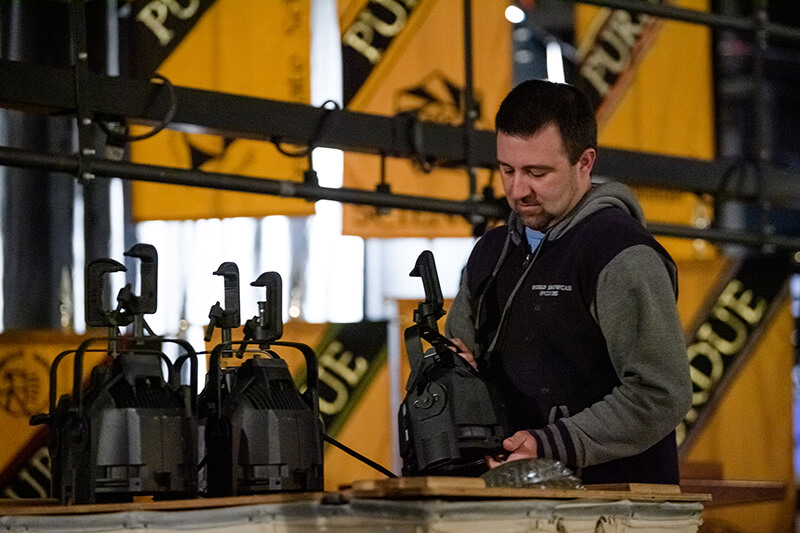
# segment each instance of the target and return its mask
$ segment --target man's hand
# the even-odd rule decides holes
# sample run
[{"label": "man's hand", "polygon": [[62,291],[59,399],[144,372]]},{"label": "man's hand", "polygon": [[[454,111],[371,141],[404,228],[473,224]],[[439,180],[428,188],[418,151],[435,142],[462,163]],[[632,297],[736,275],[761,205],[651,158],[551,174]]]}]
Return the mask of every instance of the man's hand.
[{"label": "man's hand", "polygon": [[458,338],[453,338],[449,340],[458,348],[458,354],[471,366],[477,371],[477,363],[475,359],[474,355],[466,344],[462,339]]},{"label": "man's hand", "polygon": [[521,459],[533,458],[537,456],[537,444],[535,438],[527,431],[519,431],[514,434],[503,441],[503,448],[511,453],[503,459],[487,456],[487,463],[490,468],[494,468],[506,462]]}]

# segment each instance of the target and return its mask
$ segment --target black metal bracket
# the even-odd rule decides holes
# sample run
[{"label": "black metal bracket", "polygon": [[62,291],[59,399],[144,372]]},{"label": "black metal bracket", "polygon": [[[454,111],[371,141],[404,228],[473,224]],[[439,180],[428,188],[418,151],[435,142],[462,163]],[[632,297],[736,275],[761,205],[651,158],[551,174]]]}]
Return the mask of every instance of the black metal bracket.
[{"label": "black metal bracket", "polygon": [[85,0],[76,0],[70,4],[71,29],[74,46],[73,50],[74,102],[77,124],[78,152],[78,168],[77,177],[83,184],[95,177],[91,171],[91,160],[97,152],[94,146],[94,127],[92,113],[85,95],[88,91],[88,73],[87,28],[85,10]]}]

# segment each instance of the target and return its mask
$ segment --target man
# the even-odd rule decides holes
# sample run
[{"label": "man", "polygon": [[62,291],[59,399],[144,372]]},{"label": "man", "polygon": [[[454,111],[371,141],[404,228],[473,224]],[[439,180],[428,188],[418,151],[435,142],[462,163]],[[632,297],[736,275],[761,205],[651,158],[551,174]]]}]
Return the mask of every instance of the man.
[{"label": "man", "polygon": [[[591,171],[596,158],[597,128],[591,103],[573,86],[532,79],[519,85],[505,98],[496,116],[497,154],[500,175],[512,214],[507,225],[490,230],[476,243],[463,273],[461,286],[448,315],[445,332],[461,350],[463,356],[500,390],[514,433],[503,442],[509,460],[536,457],[556,458],[574,470],[584,483],[642,482],[675,484],[679,482],[675,429],[690,406],[692,392],[684,340],[676,306],[676,268],[671,258],[644,227],[641,208],[629,189],[620,183],[591,184]],[[491,467],[499,465],[499,458],[488,461]]]}]

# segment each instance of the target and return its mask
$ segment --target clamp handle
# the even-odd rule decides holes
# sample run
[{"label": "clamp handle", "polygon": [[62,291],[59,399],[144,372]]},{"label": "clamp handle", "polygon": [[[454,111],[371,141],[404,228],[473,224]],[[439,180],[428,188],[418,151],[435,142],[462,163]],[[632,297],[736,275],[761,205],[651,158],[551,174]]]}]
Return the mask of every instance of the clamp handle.
[{"label": "clamp handle", "polygon": [[105,308],[104,303],[104,294],[105,288],[104,277],[107,273],[118,272],[126,272],[125,266],[113,259],[104,258],[91,261],[86,267],[85,304],[85,320],[87,325],[91,326],[108,327],[112,327],[117,325],[111,317],[111,310]]},{"label": "clamp handle", "polygon": [[272,271],[262,273],[250,286],[265,287],[266,291],[265,301],[258,301],[259,314],[246,322],[244,328],[245,338],[253,340],[265,345],[280,338],[283,333],[282,310],[282,280],[279,273]]},{"label": "clamp handle", "polygon": [[219,327],[223,328],[223,342],[230,341],[230,329],[238,327],[241,323],[239,297],[239,273],[238,266],[232,262],[223,262],[220,267],[212,274],[222,276],[224,280],[224,292],[225,308],[223,309],[218,301],[213,305],[210,311],[209,316],[210,321],[205,338],[206,342],[210,341],[215,327]]},{"label": "clamp handle", "polygon": [[154,314],[157,309],[157,269],[158,263],[157,256],[157,252],[154,246],[149,244],[139,243],[131,247],[124,255],[128,257],[140,258],[140,270],[141,290],[139,296],[134,296],[130,291],[130,289],[121,291],[121,297],[124,293],[125,306],[132,315]]}]

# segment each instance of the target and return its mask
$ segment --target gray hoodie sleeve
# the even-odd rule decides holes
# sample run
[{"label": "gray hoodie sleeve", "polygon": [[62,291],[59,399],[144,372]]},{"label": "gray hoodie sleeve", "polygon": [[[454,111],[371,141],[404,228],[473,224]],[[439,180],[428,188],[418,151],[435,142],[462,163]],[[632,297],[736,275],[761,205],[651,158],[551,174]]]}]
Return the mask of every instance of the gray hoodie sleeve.
[{"label": "gray hoodie sleeve", "polygon": [[471,296],[469,288],[466,282],[466,266],[462,272],[459,289],[447,314],[445,324],[444,333],[447,338],[461,338],[471,350],[475,358],[480,356],[475,336],[474,319],[471,308]]},{"label": "gray hoodie sleeve", "polygon": [[[668,271],[659,255],[651,248],[641,245],[624,250],[610,262],[600,274],[592,311],[605,336],[611,360],[621,384],[602,399],[584,410],[547,427],[532,432],[540,446],[539,455],[558,457],[559,440],[571,440],[574,447],[578,466],[587,466],[642,452],[663,438],[678,425],[690,407],[692,390],[684,338],[675,303],[673,272]],[[550,445],[556,437],[555,449]]]}]

